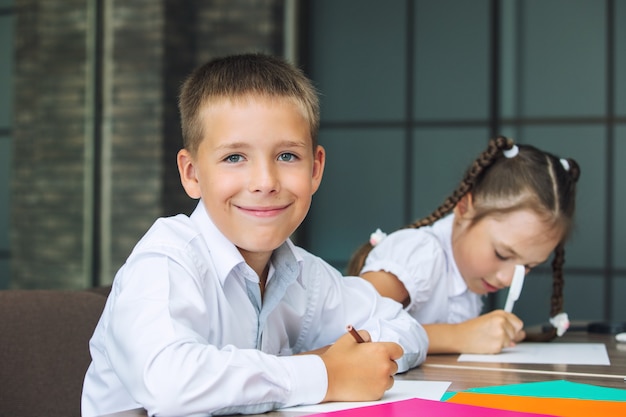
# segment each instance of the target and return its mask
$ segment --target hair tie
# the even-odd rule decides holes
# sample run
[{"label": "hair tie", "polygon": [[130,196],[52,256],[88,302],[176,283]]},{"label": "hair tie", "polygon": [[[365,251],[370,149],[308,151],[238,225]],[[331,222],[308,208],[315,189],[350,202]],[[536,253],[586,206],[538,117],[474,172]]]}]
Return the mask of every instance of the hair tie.
[{"label": "hair tie", "polygon": [[569,172],[570,169],[570,165],[567,159],[561,158],[560,161],[561,164],[564,169]]},{"label": "hair tie", "polygon": [[369,243],[374,247],[387,237],[386,233],[382,232],[380,228],[377,228],[375,232],[370,235],[370,238]]},{"label": "hair tie", "polygon": [[569,321],[567,313],[562,312],[549,319],[552,326],[556,328],[557,336],[562,336],[570,326],[570,321]]},{"label": "hair tie", "polygon": [[519,151],[519,147],[517,145],[513,145],[510,149],[507,149],[503,150],[503,153],[506,158],[512,158],[518,155]]}]

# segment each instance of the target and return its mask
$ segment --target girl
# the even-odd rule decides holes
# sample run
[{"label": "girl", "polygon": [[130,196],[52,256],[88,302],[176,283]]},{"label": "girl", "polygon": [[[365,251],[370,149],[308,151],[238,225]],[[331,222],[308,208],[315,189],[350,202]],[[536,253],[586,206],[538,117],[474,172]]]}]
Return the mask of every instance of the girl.
[{"label": "girl", "polygon": [[354,254],[348,266],[348,275],[359,275],[373,284],[381,294],[402,303],[406,310],[426,328],[430,342],[428,353],[496,353],[524,339],[553,339],[558,330],[554,328],[548,333],[533,337],[525,335],[522,321],[513,314],[500,310],[481,315],[482,296],[510,286],[515,265],[523,265],[526,273],[546,260],[553,251],[553,293],[551,303],[551,323],[559,328],[559,336],[565,330],[557,321],[566,317],[562,311],[562,298],[564,250],[563,245],[571,229],[575,208],[575,185],[580,173],[578,164],[573,159],[562,159],[529,145],[517,145],[510,139],[501,136],[490,141],[487,148],[470,167],[457,189],[431,215],[389,235],[373,234],[371,242],[364,245]]}]

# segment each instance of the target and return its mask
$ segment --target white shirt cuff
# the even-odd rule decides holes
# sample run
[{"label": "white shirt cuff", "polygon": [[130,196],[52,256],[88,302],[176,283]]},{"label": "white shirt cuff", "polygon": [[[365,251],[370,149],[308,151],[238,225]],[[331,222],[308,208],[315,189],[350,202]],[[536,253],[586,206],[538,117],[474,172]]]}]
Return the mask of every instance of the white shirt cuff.
[{"label": "white shirt cuff", "polygon": [[284,357],[280,358],[285,361],[293,383],[290,395],[285,406],[291,406],[307,404],[318,404],[325,398],[328,386],[328,380],[326,368],[322,359],[317,355],[309,354],[311,355],[299,355]]}]

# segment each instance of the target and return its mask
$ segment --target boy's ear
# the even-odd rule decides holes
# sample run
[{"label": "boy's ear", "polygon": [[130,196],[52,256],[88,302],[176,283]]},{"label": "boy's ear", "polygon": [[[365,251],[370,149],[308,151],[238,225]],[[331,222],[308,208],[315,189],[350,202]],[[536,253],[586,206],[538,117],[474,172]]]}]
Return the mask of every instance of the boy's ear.
[{"label": "boy's ear", "polygon": [[460,216],[458,217],[468,216],[471,218],[473,215],[473,197],[471,192],[468,192],[464,195],[463,195],[455,207],[454,210],[455,215]]},{"label": "boy's ear", "polygon": [[185,149],[181,149],[177,155],[177,164],[182,185],[188,196],[194,199],[199,199],[201,196],[201,192],[199,182],[196,174],[196,170],[193,159],[189,151]]},{"label": "boy's ear", "polygon": [[313,188],[313,193],[315,193],[319,187],[321,183],[322,178],[325,165],[325,149],[320,145],[318,145],[314,153],[313,168],[312,176]]}]

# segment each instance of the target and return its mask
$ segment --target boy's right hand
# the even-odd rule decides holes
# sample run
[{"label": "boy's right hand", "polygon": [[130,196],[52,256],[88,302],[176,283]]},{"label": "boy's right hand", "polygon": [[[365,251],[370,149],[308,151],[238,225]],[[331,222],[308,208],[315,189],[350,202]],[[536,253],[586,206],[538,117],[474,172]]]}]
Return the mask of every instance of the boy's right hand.
[{"label": "boy's right hand", "polygon": [[395,360],[400,358],[404,354],[402,347],[396,343],[390,342],[378,342],[372,343],[368,332],[362,330],[358,332],[366,342],[358,344],[353,337],[347,333],[341,337],[321,355],[326,367],[328,376],[328,387],[324,402],[331,401],[370,401],[380,399],[386,391],[392,387],[394,381],[393,376],[398,370]]}]

